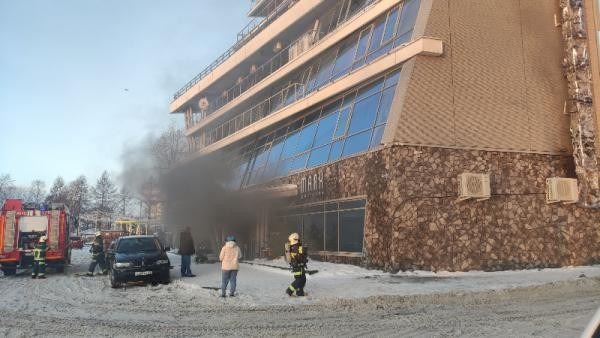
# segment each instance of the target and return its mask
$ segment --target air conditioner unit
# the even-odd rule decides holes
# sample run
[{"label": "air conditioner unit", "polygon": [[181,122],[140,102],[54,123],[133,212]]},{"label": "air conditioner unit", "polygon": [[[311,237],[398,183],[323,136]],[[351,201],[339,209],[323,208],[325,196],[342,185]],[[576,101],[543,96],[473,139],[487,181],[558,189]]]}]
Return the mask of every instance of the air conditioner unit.
[{"label": "air conditioner unit", "polygon": [[489,174],[463,173],[458,175],[459,185],[459,196],[458,200],[460,201],[472,198],[474,198],[480,201],[491,198],[490,178]]},{"label": "air conditioner unit", "polygon": [[548,204],[553,203],[562,202],[566,204],[576,203],[579,199],[579,192],[577,183],[577,179],[569,178],[554,177],[546,179],[546,201]]}]

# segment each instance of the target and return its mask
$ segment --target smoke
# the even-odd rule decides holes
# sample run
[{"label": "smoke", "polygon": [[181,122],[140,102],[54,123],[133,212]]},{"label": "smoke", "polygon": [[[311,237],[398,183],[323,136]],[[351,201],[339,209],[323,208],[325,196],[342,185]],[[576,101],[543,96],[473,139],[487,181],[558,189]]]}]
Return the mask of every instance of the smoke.
[{"label": "smoke", "polygon": [[221,246],[223,237],[229,234],[235,235],[241,245],[248,244],[257,220],[257,211],[265,204],[265,199],[257,193],[242,193],[227,186],[233,174],[226,157],[220,153],[184,160],[166,167],[160,161],[160,156],[156,156],[156,145],[159,138],[151,135],[138,144],[125,148],[122,157],[123,169],[120,177],[123,184],[135,194],[146,200],[156,199],[162,203],[163,220],[172,233],[177,234],[186,226],[190,226],[196,245],[202,244],[216,250]]}]

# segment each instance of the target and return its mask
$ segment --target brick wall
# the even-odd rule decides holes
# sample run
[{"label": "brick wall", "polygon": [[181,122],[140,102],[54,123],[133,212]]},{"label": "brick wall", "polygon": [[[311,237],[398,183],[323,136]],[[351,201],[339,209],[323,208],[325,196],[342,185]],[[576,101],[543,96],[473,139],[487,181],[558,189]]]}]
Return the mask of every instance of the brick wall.
[{"label": "brick wall", "polygon": [[[600,211],[580,208],[575,205],[545,204],[545,179],[552,176],[574,177],[572,158],[567,156],[464,150],[441,148],[405,146],[390,146],[381,150],[342,160],[332,164],[285,178],[283,182],[296,183],[300,176],[317,171],[325,171],[325,196],[319,199],[329,200],[363,195],[367,196],[364,257],[360,259],[352,258],[326,257],[327,260],[358,264],[391,271],[411,269],[463,271],[472,269],[493,270],[592,264],[600,261]],[[457,175],[464,172],[489,173],[491,177],[492,198],[485,201],[457,201]]]}]

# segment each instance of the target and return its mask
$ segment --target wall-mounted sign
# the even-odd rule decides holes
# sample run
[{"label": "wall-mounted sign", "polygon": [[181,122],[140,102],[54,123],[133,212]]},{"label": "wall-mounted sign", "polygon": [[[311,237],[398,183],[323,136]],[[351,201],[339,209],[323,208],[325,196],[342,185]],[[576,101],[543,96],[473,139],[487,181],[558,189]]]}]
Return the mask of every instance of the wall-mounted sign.
[{"label": "wall-mounted sign", "polygon": [[300,181],[298,185],[299,189],[299,193],[298,197],[301,199],[317,196],[324,196],[324,176],[323,172],[319,172],[313,174],[301,176]]}]

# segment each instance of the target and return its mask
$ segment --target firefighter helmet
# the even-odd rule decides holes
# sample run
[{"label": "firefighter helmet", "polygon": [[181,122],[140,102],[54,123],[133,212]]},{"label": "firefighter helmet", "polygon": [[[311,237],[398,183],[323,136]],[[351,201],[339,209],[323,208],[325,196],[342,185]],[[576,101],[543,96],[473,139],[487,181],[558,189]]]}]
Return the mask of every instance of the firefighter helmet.
[{"label": "firefighter helmet", "polygon": [[47,236],[42,236],[39,238],[39,242],[42,243],[47,241]]},{"label": "firefighter helmet", "polygon": [[96,237],[100,237],[101,235],[101,231],[97,231],[95,234]]},{"label": "firefighter helmet", "polygon": [[299,237],[298,233],[292,233],[288,238],[290,244],[293,245],[298,243],[299,241]]}]

